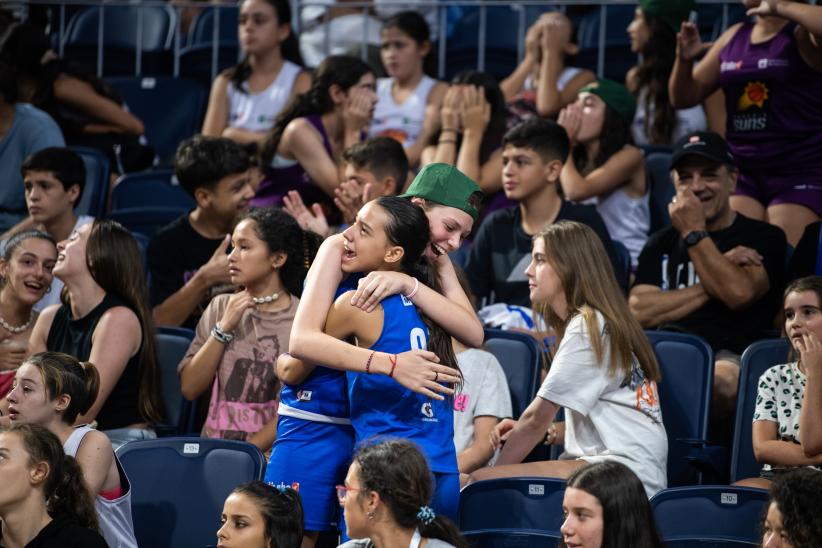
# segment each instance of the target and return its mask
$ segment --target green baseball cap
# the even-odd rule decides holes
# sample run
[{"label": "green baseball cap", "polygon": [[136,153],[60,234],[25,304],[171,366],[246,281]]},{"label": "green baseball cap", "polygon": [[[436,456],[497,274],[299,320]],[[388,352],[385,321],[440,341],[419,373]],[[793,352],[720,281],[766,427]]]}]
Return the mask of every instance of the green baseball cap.
[{"label": "green baseball cap", "polygon": [[611,108],[627,121],[629,124],[633,122],[637,104],[635,98],[627,89],[624,85],[608,79],[599,79],[595,82],[587,85],[580,89],[579,93],[587,92],[598,96]]},{"label": "green baseball cap", "polygon": [[470,195],[481,191],[480,187],[466,175],[453,166],[445,163],[434,163],[426,166],[418,173],[405,193],[400,196],[406,198],[417,197],[422,198],[444,206],[454,207],[469,214],[476,223],[479,213],[476,207],[469,202]]},{"label": "green baseball cap", "polygon": [[695,2],[692,0],[639,0],[639,5],[643,12],[654,16],[658,18],[670,27],[676,32],[680,31],[681,23],[688,19],[690,11],[695,10]]}]

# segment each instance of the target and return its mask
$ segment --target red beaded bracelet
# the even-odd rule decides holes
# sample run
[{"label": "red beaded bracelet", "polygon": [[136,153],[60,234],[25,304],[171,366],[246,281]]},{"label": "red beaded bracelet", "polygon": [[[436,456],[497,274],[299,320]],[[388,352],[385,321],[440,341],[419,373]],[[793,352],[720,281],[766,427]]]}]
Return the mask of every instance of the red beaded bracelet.
[{"label": "red beaded bracelet", "polygon": [[392,378],[397,364],[398,358],[399,357],[395,354],[393,355],[389,355],[389,360],[391,364],[391,368],[388,376]]},{"label": "red beaded bracelet", "polygon": [[370,369],[371,363],[373,358],[376,353],[376,351],[372,351],[367,360],[365,368],[365,373],[367,374],[371,374]]}]

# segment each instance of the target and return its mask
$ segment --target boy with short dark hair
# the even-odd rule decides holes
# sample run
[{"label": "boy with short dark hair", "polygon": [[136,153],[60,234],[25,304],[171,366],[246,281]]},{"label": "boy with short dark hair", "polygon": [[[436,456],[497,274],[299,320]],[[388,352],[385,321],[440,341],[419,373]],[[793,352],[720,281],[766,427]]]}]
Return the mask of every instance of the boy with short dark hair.
[{"label": "boy with short dark hair", "polygon": [[[343,152],[342,159],[344,165],[343,180],[335,191],[335,203],[342,213],[344,223],[352,224],[364,202],[381,196],[397,195],[404,187],[409,173],[409,164],[405,151],[399,142],[389,137],[376,137],[354,144]],[[309,211],[296,192],[291,192],[284,200],[284,209],[293,216],[304,230],[310,230],[324,237],[330,235],[331,231],[321,207],[314,205]]]},{"label": "boy with short dark hair", "polygon": [[530,261],[532,237],[545,226],[561,220],[577,221],[588,225],[599,235],[614,266],[617,260],[613,244],[602,219],[594,207],[565,201],[560,193],[559,176],[570,149],[569,139],[564,129],[553,121],[544,119],[531,119],[513,128],[503,137],[502,168],[503,189],[507,198],[518,203],[517,206],[495,211],[485,219],[479,229],[470,252],[465,270],[473,291],[482,304],[501,303],[530,307],[529,289],[524,272]]},{"label": "boy with short dark hair", "polygon": [[[34,153],[25,159],[19,170],[23,180],[24,195],[29,214],[26,220],[17,225],[17,229],[28,227],[38,227],[50,235],[58,242],[65,240],[78,228],[93,221],[93,217],[86,215],[76,216],[74,209],[82,194],[86,178],[85,165],[81,157],[71,150],[60,147],[49,147]],[[50,291],[34,307],[38,311],[52,304],[58,303],[63,284],[58,278],[54,278]]]},{"label": "boy with short dark hair", "polygon": [[197,135],[181,143],[176,153],[175,172],[180,184],[195,200],[196,207],[157,232],[148,247],[148,264],[151,276],[150,297],[155,322],[159,325],[179,325],[194,328],[205,307],[214,295],[227,290],[230,286],[227,257],[230,234],[239,216],[247,210],[254,192],[249,183],[250,160],[246,151],[239,145],[228,139]]}]

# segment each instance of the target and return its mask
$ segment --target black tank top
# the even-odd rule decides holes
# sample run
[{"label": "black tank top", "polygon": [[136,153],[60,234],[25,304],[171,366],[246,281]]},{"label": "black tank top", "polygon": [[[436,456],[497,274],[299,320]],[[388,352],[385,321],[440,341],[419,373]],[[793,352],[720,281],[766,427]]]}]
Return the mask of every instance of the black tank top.
[{"label": "black tank top", "polygon": [[[105,312],[114,307],[129,306],[113,295],[106,294],[103,301],[82,318],[72,320],[70,308],[64,305],[60,306],[55,315],[48,334],[46,347],[50,351],[63,352],[74,356],[81,361],[89,361],[92,345],[92,337],[99,321]],[[146,422],[138,410],[139,368],[139,360],[143,347],[129,360],[123,372],[96,417],[99,430],[107,430],[124,427],[137,423]]]}]

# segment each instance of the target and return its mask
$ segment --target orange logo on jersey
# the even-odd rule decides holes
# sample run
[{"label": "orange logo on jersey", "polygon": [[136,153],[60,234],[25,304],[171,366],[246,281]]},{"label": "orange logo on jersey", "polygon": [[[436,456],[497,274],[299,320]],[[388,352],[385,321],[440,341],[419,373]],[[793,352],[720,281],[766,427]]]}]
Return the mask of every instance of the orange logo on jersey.
[{"label": "orange logo on jersey", "polygon": [[767,87],[761,82],[749,82],[746,86],[744,91],[738,102],[738,110],[742,111],[755,106],[762,108],[769,97]]},{"label": "orange logo on jersey", "polygon": [[399,129],[386,129],[379,134],[379,136],[384,137],[389,137],[404,145],[407,138],[407,133]]}]

